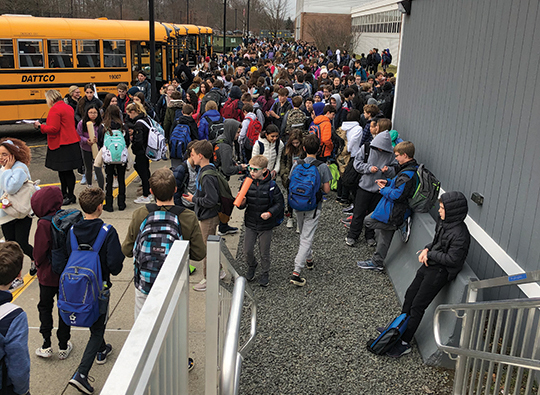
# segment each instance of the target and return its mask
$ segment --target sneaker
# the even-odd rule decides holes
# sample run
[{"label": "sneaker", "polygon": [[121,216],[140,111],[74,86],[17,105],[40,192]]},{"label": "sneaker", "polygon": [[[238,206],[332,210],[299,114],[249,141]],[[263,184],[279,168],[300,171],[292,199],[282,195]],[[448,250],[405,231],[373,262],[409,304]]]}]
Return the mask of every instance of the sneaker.
[{"label": "sneaker", "polygon": [[350,205],[342,210],[343,213],[346,214],[352,214],[354,210],[354,204],[350,204]]},{"label": "sneaker", "polygon": [[227,225],[225,226],[221,226],[219,230],[218,231],[218,235],[223,236],[230,234],[234,234],[238,232],[238,228]]},{"label": "sneaker", "polygon": [[220,271],[220,277],[219,275],[220,280],[222,280],[226,278],[227,274],[227,272],[222,269]]},{"label": "sneaker", "polygon": [[255,276],[256,268],[256,266],[249,266],[247,271],[246,276],[245,275],[247,281],[253,281]]},{"label": "sneaker", "polygon": [[141,196],[134,200],[134,203],[141,204],[147,204],[151,203],[151,200],[149,196],[147,197]]},{"label": "sneaker", "polygon": [[343,223],[345,225],[350,225],[352,221],[353,217],[352,215],[348,216],[347,218],[341,219],[341,223]]},{"label": "sneaker", "polygon": [[70,378],[69,384],[75,387],[81,392],[87,394],[92,394],[94,393],[94,389],[88,382],[89,380],[93,382],[95,380],[89,376],[88,377],[78,372],[77,371],[71,379]]},{"label": "sneaker", "polygon": [[106,344],[106,346],[105,350],[96,354],[96,364],[101,365],[106,363],[108,355],[110,355],[111,354],[113,349],[111,344]]},{"label": "sneaker", "polygon": [[365,261],[359,261],[357,262],[357,266],[362,269],[378,271],[383,271],[385,267],[376,265],[372,260],[367,260]]},{"label": "sneaker", "polygon": [[313,259],[309,260],[306,259],[305,264],[306,262],[306,268],[312,270],[314,267],[314,263]]},{"label": "sneaker", "polygon": [[366,241],[368,246],[371,247],[376,247],[377,243],[375,239],[367,239]]},{"label": "sneaker", "polygon": [[118,180],[117,177],[114,177],[113,184],[113,188],[118,188],[119,186]]},{"label": "sneaker", "polygon": [[351,225],[351,222],[347,222],[342,220],[342,223],[346,229],[350,229]]},{"label": "sneaker", "polygon": [[268,287],[269,285],[269,275],[266,271],[266,273],[262,273],[260,277],[259,282],[260,286],[264,287]]},{"label": "sneaker", "polygon": [[194,367],[194,360],[192,358],[188,358],[188,372],[192,371]]},{"label": "sneaker", "polygon": [[80,180],[80,185],[85,185],[87,184],[87,180],[85,175],[83,175],[81,181]]},{"label": "sneaker", "polygon": [[40,357],[45,358],[50,358],[53,354],[53,352],[52,347],[44,348],[41,347],[41,348],[36,349],[36,350],[35,354]]},{"label": "sneaker", "polygon": [[290,217],[287,219],[286,226],[287,228],[292,229],[294,226],[294,222],[292,217]]},{"label": "sneaker", "polygon": [[14,290],[24,285],[24,280],[20,278],[16,278],[11,284],[9,288],[10,291]]},{"label": "sneaker", "polygon": [[108,206],[110,205],[104,205],[103,208],[104,211],[109,212],[114,212],[114,209],[112,205]]},{"label": "sneaker", "polygon": [[300,234],[300,231],[298,223],[297,222],[296,233],[299,234]]},{"label": "sneaker", "polygon": [[35,276],[37,273],[37,269],[35,265],[35,262],[33,261],[31,261],[31,267],[29,271],[30,276]]},{"label": "sneaker", "polygon": [[412,220],[409,216],[404,222],[402,226],[399,229],[401,238],[403,242],[403,243],[407,243],[409,239],[411,231]]},{"label": "sneaker", "polygon": [[194,286],[193,287],[194,290],[200,292],[204,292],[206,291],[206,287],[207,283],[206,279],[202,279],[199,283]]},{"label": "sneaker", "polygon": [[411,352],[411,348],[410,344],[407,343],[402,341],[398,341],[386,354],[387,356],[395,358],[398,358]]},{"label": "sneaker", "polygon": [[290,283],[291,283],[299,287],[303,287],[306,283],[306,280],[298,275],[295,275],[293,274],[290,279]]},{"label": "sneaker", "polygon": [[58,357],[60,360],[64,360],[67,359],[71,352],[73,348],[73,346],[71,342],[69,340],[67,343],[67,348],[65,349],[60,349],[58,353]]},{"label": "sneaker", "polygon": [[355,240],[352,238],[346,237],[345,240],[346,245],[352,247],[355,245]]}]

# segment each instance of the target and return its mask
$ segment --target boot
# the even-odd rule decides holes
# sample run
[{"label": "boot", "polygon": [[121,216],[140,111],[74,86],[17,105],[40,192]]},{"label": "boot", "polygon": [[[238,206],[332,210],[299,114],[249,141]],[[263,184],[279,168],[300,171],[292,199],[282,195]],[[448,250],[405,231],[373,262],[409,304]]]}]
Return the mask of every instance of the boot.
[{"label": "boot", "polygon": [[104,206],[103,205],[103,210],[108,212],[112,212],[114,211],[113,206],[113,197],[111,196],[106,196],[105,201],[106,202]]},{"label": "boot", "polygon": [[125,210],[126,206],[126,202],[125,204],[126,199],[126,195],[118,195],[118,206],[120,211],[121,211]]}]

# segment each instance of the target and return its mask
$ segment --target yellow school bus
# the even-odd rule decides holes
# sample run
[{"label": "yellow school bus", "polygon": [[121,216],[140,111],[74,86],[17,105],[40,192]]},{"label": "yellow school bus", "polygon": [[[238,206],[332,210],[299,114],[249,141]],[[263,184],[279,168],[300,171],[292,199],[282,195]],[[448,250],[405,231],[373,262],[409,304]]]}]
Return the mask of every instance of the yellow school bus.
[{"label": "yellow school bus", "polygon": [[[133,21],[97,19],[44,18],[28,16],[0,15],[0,124],[12,123],[18,120],[44,118],[48,111],[44,94],[47,89],[58,89],[64,96],[71,85],[83,86],[88,83],[94,84],[101,98],[109,92],[116,92],[116,86],[121,82],[131,85],[136,82],[137,73],[141,68],[149,73],[150,44],[149,39],[149,25],[147,21]],[[193,61],[200,53],[199,28],[191,25],[177,25],[155,22],[156,88],[160,87],[164,81],[169,81],[174,77],[173,72],[179,61]]]}]

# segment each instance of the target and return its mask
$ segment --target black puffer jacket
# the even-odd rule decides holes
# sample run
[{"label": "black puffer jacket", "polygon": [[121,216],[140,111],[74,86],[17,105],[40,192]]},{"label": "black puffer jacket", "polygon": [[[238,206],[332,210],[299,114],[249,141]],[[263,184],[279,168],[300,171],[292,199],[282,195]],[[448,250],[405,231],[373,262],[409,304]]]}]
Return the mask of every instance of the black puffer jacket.
[{"label": "black puffer jacket", "polygon": [[[253,230],[260,231],[272,230],[276,225],[276,218],[280,212],[284,211],[284,199],[281,191],[276,182],[272,180],[270,172],[266,171],[262,180],[256,180],[254,179],[246,195],[246,200],[247,206],[241,206],[240,208],[246,207],[245,216],[245,226]],[[269,211],[272,215],[269,219],[263,220],[260,215]]]},{"label": "black puffer jacket", "polygon": [[440,196],[445,209],[445,220],[438,219],[435,235],[432,243],[428,244],[426,247],[429,251],[427,256],[429,266],[444,266],[448,272],[448,281],[453,280],[461,270],[467,256],[470,244],[470,234],[464,221],[467,215],[468,211],[467,199],[460,191],[451,191]]},{"label": "black puffer jacket", "polygon": [[143,155],[145,154],[148,143],[149,128],[148,128],[141,122],[136,122],[139,120],[143,120],[146,124],[151,125],[150,121],[145,114],[140,114],[133,119],[128,118],[126,122],[127,129],[132,129],[133,133],[131,139],[132,143],[131,145],[132,151],[134,155]]}]

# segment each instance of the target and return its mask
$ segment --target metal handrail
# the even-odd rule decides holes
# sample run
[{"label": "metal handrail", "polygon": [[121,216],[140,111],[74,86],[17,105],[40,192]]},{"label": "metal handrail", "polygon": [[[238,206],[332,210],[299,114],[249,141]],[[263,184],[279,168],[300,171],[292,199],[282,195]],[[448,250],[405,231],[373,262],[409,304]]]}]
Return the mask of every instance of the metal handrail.
[{"label": "metal handrail", "polygon": [[250,337],[244,345],[239,350],[238,348],[240,329],[244,299],[244,295],[251,297],[246,291],[246,280],[243,276],[236,279],[233,294],[231,307],[224,344],[222,364],[222,372],[220,380],[221,395],[237,394],[239,387],[239,381],[241,370],[241,366],[244,358],[252,347],[256,336],[256,304],[252,303],[251,325],[250,330]]}]

